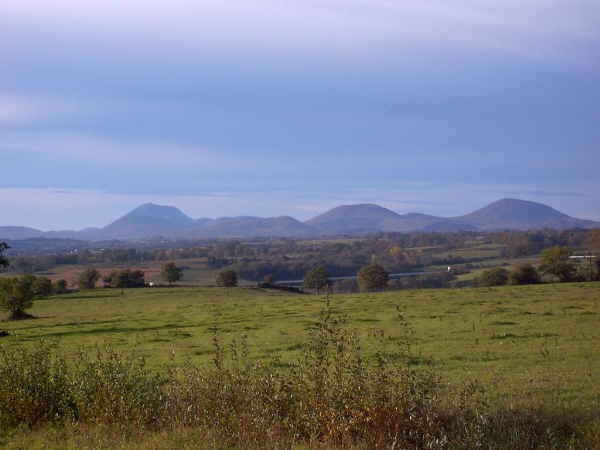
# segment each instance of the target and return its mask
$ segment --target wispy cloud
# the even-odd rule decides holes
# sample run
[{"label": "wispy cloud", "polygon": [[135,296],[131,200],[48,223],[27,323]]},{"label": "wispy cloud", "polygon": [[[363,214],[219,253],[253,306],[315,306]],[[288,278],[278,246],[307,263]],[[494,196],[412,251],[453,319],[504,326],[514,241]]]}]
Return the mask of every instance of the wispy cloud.
[{"label": "wispy cloud", "polygon": [[[227,53],[232,52],[238,57],[273,52],[298,57],[302,55],[325,61],[329,58],[364,59],[372,55],[401,55],[415,50],[421,44],[441,50],[448,47],[458,47],[504,51],[525,56],[569,59],[593,65],[592,54],[598,48],[600,17],[598,2],[591,0],[518,0],[491,1],[458,0],[450,2],[438,0],[378,1],[352,0],[290,1],[260,0],[252,2],[225,2],[206,0],[192,2],[181,0],[160,1],[74,0],[56,0],[51,7],[43,0],[24,0],[17,2],[5,2],[0,8],[5,22],[4,33],[7,38],[18,27],[29,28],[28,23],[43,34],[45,29],[58,31],[55,38],[68,37],[71,31],[87,38],[82,40],[91,51],[99,50],[99,44],[139,50],[133,57],[162,55],[171,61],[183,55],[196,60],[203,55],[211,55],[216,58],[227,58]],[[64,39],[64,44],[75,47],[81,44]],[[0,43],[0,48],[11,49]]]},{"label": "wispy cloud", "polygon": [[195,166],[201,167],[205,170],[213,170],[226,167],[230,170],[243,167],[244,162],[238,157],[227,156],[221,152],[167,142],[151,142],[119,140],[69,132],[38,132],[34,134],[19,132],[11,132],[1,133],[0,152],[14,151],[32,154],[32,157],[41,157],[56,161],[66,162],[71,161],[88,164],[103,164],[107,166],[129,167],[133,170],[138,171],[147,168],[171,168]]},{"label": "wispy cloud", "polygon": [[5,125],[20,125],[47,122],[57,118],[63,119],[67,117],[71,117],[89,112],[89,105],[83,105],[79,102],[69,101],[62,97],[56,96],[22,95],[0,92],[0,126]]}]

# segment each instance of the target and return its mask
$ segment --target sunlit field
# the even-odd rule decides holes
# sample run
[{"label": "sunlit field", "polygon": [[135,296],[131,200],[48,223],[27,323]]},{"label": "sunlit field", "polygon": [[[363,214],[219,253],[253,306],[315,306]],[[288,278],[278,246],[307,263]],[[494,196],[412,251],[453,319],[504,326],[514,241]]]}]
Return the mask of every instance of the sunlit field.
[{"label": "sunlit field", "polygon": [[[373,358],[377,347],[392,359],[399,343],[410,342],[411,362],[418,367],[434,366],[448,383],[455,384],[478,379],[493,395],[559,395],[566,399],[589,399],[598,393],[597,376],[600,371],[600,321],[600,285],[591,283],[488,288],[435,290],[410,290],[369,294],[333,295],[330,299],[333,310],[346,318],[346,327],[357,331],[365,358]],[[324,296],[291,294],[259,289],[183,288],[157,289],[118,290],[100,289],[69,294],[36,301],[31,312],[37,319],[1,323],[0,328],[10,331],[11,336],[0,339],[0,345],[10,347],[18,344],[39,345],[40,340],[56,343],[69,354],[107,346],[145,358],[149,367],[155,370],[173,363],[179,364],[189,360],[197,364],[209,364],[214,357],[213,336],[215,328],[225,343],[244,338],[248,341],[250,359],[281,366],[299,361],[308,333],[324,307]]]}]

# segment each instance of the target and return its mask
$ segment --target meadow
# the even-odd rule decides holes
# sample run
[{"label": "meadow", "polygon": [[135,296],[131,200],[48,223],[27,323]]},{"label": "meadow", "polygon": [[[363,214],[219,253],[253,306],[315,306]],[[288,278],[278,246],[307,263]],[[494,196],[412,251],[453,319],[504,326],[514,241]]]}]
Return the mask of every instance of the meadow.
[{"label": "meadow", "polygon": [[[598,374],[600,370],[600,283],[570,283],[523,286],[426,290],[405,290],[375,293],[331,295],[331,310],[345,318],[347,328],[355,331],[361,342],[361,351],[365,360],[374,360],[377,352],[392,361],[397,355],[399,346],[410,345],[410,362],[417,368],[434,368],[451,389],[477,379],[493,397],[538,398],[559,397],[568,403],[599,399]],[[300,361],[307,337],[324,307],[324,295],[293,294],[255,288],[187,288],[175,287],[124,290],[100,289],[72,293],[36,301],[31,311],[35,319],[0,323],[0,328],[10,332],[10,336],[0,339],[0,346],[7,348],[24,345],[34,348],[43,341],[57,344],[69,356],[106,347],[143,357],[151,370],[159,371],[172,364],[180,365],[188,361],[201,366],[211,364],[214,358],[213,336],[216,329],[226,348],[234,340],[248,342],[248,359],[283,368],[289,364]]]}]

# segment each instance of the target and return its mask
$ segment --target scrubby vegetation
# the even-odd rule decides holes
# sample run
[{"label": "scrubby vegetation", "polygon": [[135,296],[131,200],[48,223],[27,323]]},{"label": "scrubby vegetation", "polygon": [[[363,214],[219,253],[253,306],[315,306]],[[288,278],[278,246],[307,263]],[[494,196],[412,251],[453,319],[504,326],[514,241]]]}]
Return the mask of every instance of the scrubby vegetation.
[{"label": "scrubby vegetation", "polygon": [[226,269],[219,272],[216,278],[216,285],[220,287],[233,287],[237,286],[238,282],[238,278],[236,272],[230,269]]},{"label": "scrubby vegetation", "polygon": [[483,271],[478,278],[477,281],[478,286],[498,286],[507,285],[509,278],[509,274],[508,270],[502,267],[495,268],[489,269]]}]

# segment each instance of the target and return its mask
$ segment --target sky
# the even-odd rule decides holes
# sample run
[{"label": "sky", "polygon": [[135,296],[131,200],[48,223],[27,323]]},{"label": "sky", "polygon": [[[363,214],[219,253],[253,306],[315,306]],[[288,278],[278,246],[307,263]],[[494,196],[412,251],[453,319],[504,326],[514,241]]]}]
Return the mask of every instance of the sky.
[{"label": "sky", "polygon": [[144,202],[174,205],[194,218],[242,215],[312,217],[338,204],[377,203],[400,213],[419,212],[447,216],[462,215],[504,196],[542,202],[574,216],[600,220],[600,3],[596,0],[264,0],[245,1],[189,0],[8,0],[0,3],[0,225],[31,226],[46,230],[103,226]]}]

